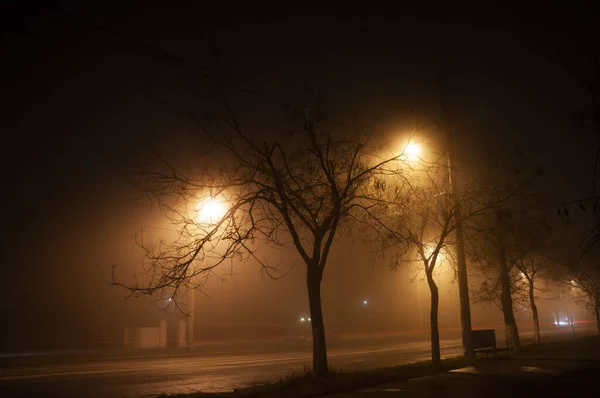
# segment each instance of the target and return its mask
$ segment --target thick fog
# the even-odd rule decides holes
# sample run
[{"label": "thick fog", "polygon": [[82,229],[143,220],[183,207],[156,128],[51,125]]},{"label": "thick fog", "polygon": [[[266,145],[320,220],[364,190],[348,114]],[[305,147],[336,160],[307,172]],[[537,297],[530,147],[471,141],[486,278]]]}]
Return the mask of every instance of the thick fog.
[{"label": "thick fog", "polygon": [[[169,224],[126,182],[129,171],[147,167],[150,150],[180,151],[183,164],[194,148],[180,144],[193,132],[193,125],[168,104],[192,104],[196,81],[194,72],[111,43],[98,36],[83,35],[55,21],[40,19],[53,26],[49,35],[31,39],[31,46],[8,47],[6,59],[12,60],[5,88],[7,98],[14,98],[4,122],[14,141],[1,163],[8,176],[3,196],[3,261],[0,282],[0,350],[122,346],[125,326],[152,326],[161,319],[168,320],[171,345],[179,314],[147,299],[125,299],[129,292],[108,285],[113,264],[120,280],[129,281],[142,268],[143,256],[134,239],[141,230],[156,239],[169,232]],[[558,202],[585,195],[589,171],[583,171],[595,149],[585,135],[573,135],[569,110],[578,108],[580,89],[559,66],[539,70],[548,63],[543,54],[529,50],[530,43],[502,36],[492,27],[480,34],[490,43],[504,43],[516,62],[494,68],[502,56],[489,44],[484,52],[477,43],[444,50],[436,37],[422,37],[423,44],[414,43],[414,34],[373,47],[341,34],[324,39],[316,30],[310,37],[317,55],[307,61],[295,46],[305,38],[293,28],[303,25],[297,20],[288,27],[291,35],[289,47],[281,50],[272,39],[272,29],[258,26],[229,30],[220,37],[224,61],[243,71],[246,78],[286,93],[297,94],[306,80],[318,80],[329,94],[330,107],[340,114],[359,115],[369,121],[384,119],[401,127],[417,107],[426,108],[436,103],[433,65],[441,60],[452,61],[459,71],[453,101],[462,130],[457,140],[461,157],[472,162],[508,153],[517,143],[527,149],[531,159],[545,164],[549,199]],[[346,232],[334,244],[321,287],[327,333],[428,333],[429,295],[427,285],[416,276],[418,269],[404,264],[391,271],[392,254],[372,253]],[[282,338],[307,334],[308,324],[300,319],[308,316],[305,267],[294,249],[275,251],[265,247],[265,256],[290,272],[280,280],[270,279],[254,261],[226,264],[196,297],[196,341]],[[442,335],[460,329],[457,288],[450,269],[440,276],[440,326]],[[589,314],[566,297],[539,303],[541,324],[553,324],[556,314],[587,321]],[[192,34],[175,29],[161,41],[161,45],[188,56],[209,60],[208,51],[199,55]],[[492,304],[472,304],[473,327],[502,327],[502,313]],[[528,312],[517,304],[519,326],[526,330],[532,328]],[[114,19],[114,29],[133,29],[135,20]],[[564,94],[550,98],[546,80],[551,75],[556,79],[553,88]],[[400,27],[381,24],[381,38]],[[433,57],[425,48],[436,48],[441,58]],[[176,25],[155,25],[155,33]],[[573,237],[581,232],[573,229],[561,232]],[[459,38],[468,36],[467,29],[453,33]],[[199,41],[206,39],[204,32],[195,32]],[[287,22],[278,22],[276,29],[285,29]],[[416,26],[404,26],[407,34]],[[157,12],[146,17],[160,18]]]},{"label": "thick fog", "polygon": [[[168,320],[169,343],[174,345],[176,321],[182,315],[172,308],[164,311],[167,302],[152,302],[148,299],[126,299],[127,290],[109,286],[112,264],[116,264],[115,273],[125,283],[142,268],[143,256],[134,239],[143,226],[148,236],[168,236],[169,232],[158,228],[170,228],[164,219],[148,209],[146,202],[132,200],[137,196],[125,183],[118,189],[68,191],[61,204],[47,204],[43,217],[27,231],[27,242],[22,242],[9,264],[15,265],[9,287],[11,305],[4,308],[3,350],[122,346],[124,328],[128,326],[153,326],[161,319]],[[270,339],[309,335],[309,325],[299,319],[309,317],[304,265],[293,248],[275,250],[265,246],[266,259],[289,273],[277,281],[260,272],[260,264],[250,260],[223,265],[215,277],[210,279],[203,290],[195,295],[196,340],[203,343],[217,340]],[[417,264],[402,264],[394,270],[389,270],[394,258],[374,253],[347,233],[334,246],[324,277],[322,288],[326,330],[333,335],[337,333],[428,333],[429,291]],[[442,264],[443,271],[438,277],[441,299],[439,320],[442,334],[455,332],[460,327],[457,286],[454,282],[454,273],[449,265]],[[541,324],[550,325],[558,312],[562,316],[573,315],[578,321],[590,319],[587,312],[567,300],[539,302]],[[502,314],[493,304],[474,304],[472,308],[473,327],[502,327]],[[519,325],[524,330],[532,329],[531,320],[525,307],[516,306]],[[114,187],[114,175],[95,182]],[[471,281],[473,285],[479,283],[474,275]]]}]

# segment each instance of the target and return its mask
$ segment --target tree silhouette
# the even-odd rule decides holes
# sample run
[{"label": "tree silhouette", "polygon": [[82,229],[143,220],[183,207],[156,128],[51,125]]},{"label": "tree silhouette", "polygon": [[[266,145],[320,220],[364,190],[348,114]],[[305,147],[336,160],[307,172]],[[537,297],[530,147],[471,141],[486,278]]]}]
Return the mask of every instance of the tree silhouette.
[{"label": "tree silhouette", "polygon": [[[409,187],[408,193],[397,197],[395,201],[390,198],[386,201],[391,203],[385,223],[387,228],[384,240],[388,245],[398,243],[403,252],[399,255],[402,261],[393,264],[393,268],[412,262],[417,263],[424,273],[430,292],[430,330],[432,363],[441,365],[438,316],[439,312],[439,289],[437,281],[442,263],[456,271],[455,233],[458,223],[466,230],[477,224],[477,219],[500,204],[495,201],[488,201],[487,187],[474,181],[464,184],[459,195],[453,196],[450,190],[447,167],[434,163],[422,167],[411,175],[412,179],[402,182]],[[457,212],[460,207],[460,216],[457,218]],[[503,197],[493,199],[502,201]],[[408,250],[406,242],[411,246]]]},{"label": "tree silhouette", "polygon": [[[376,136],[352,132],[324,122],[314,108],[304,107],[298,110],[300,121],[260,136],[244,125],[227,99],[221,98],[217,112],[201,117],[199,124],[204,137],[212,149],[202,169],[193,173],[184,173],[164,159],[159,170],[138,173],[137,187],[158,201],[177,231],[175,239],[154,246],[142,240],[140,244],[149,262],[146,268],[146,280],[129,285],[113,280],[113,284],[126,287],[135,295],[162,295],[177,299],[183,289],[200,289],[204,281],[216,272],[217,268],[226,261],[234,259],[252,259],[261,264],[263,270],[272,275],[278,268],[267,261],[256,248],[256,240],[295,250],[305,265],[313,343],[313,375],[322,376],[328,374],[328,366],[324,322],[321,303],[321,283],[331,249],[341,230],[350,222],[381,223],[377,218],[387,204],[381,193],[381,182],[394,176],[396,181],[402,181],[402,164],[406,159],[403,149],[387,157],[377,156]],[[209,222],[202,219],[203,206],[217,201],[224,209],[223,214]]]}]

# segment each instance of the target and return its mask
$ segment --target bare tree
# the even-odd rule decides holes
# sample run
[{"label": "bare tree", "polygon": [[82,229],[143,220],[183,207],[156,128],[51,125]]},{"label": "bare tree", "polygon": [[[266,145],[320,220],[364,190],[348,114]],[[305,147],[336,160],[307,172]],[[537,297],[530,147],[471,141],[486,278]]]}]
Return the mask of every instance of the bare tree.
[{"label": "bare tree", "polygon": [[[394,202],[393,206],[396,210],[389,212],[388,217],[400,217],[387,223],[388,230],[394,230],[384,238],[393,245],[395,239],[406,249],[406,242],[410,243],[412,250],[406,250],[402,257],[405,262],[416,262],[423,271],[430,291],[430,330],[432,362],[437,365],[441,364],[441,358],[438,317],[439,311],[439,288],[436,280],[440,274],[440,266],[444,262],[455,271],[456,254],[454,249],[457,245],[453,239],[458,223],[465,228],[475,218],[488,211],[494,204],[486,202],[485,187],[474,183],[463,186],[460,195],[453,196],[450,191],[447,176],[447,168],[438,164],[430,164],[417,172],[415,178],[408,183],[411,192],[398,198],[402,202]],[[460,210],[460,217],[455,213]],[[399,267],[397,262],[393,268]]]},{"label": "bare tree", "polygon": [[518,351],[520,344],[513,306],[517,302],[528,303],[532,311],[536,343],[540,341],[539,323],[536,300],[555,298],[544,295],[548,292],[547,284],[552,278],[552,272],[556,267],[541,248],[548,243],[547,232],[550,228],[543,221],[525,212],[507,208],[497,211],[493,219],[488,220],[488,224],[470,242],[479,246],[474,249],[475,257],[486,279],[475,294],[477,301],[494,303],[503,313],[508,347]]},{"label": "bare tree", "polygon": [[522,205],[527,202],[527,198],[521,198],[521,207],[526,207],[522,212],[513,211],[514,216],[511,222],[512,226],[510,232],[509,261],[514,264],[511,281],[514,285],[514,297],[516,301],[522,301],[529,304],[533,321],[535,342],[539,343],[541,338],[536,300],[547,300],[556,298],[548,295],[552,275],[556,268],[557,262],[551,260],[549,253],[559,249],[559,245],[553,242],[551,222],[552,208],[548,203],[533,196],[534,201],[527,206]]},{"label": "bare tree", "polygon": [[417,187],[413,189],[413,195],[409,209],[410,216],[405,225],[406,229],[399,236],[407,236],[409,241],[413,246],[417,261],[420,262],[425,275],[430,292],[430,325],[431,355],[432,361],[436,366],[441,364],[438,318],[439,306],[439,290],[435,278],[437,269],[447,249],[449,235],[453,230],[453,215],[454,211],[449,196],[436,184],[422,188]]},{"label": "bare tree", "polygon": [[495,304],[502,311],[505,325],[505,336],[508,349],[516,352],[520,351],[520,341],[513,306],[514,296],[516,292],[515,283],[510,277],[515,264],[509,258],[509,243],[512,214],[506,209],[496,209],[493,214],[487,216],[484,221],[480,223],[477,232],[469,231],[469,247],[473,259],[479,266],[486,279],[474,293],[475,300],[479,302],[487,302]]},{"label": "bare tree", "polygon": [[521,299],[515,282],[516,260],[522,253],[533,245],[530,235],[539,235],[537,229],[544,231],[544,223],[539,221],[545,219],[548,206],[544,199],[546,190],[543,183],[544,168],[531,164],[531,159],[524,157],[518,150],[516,156],[504,158],[498,166],[487,169],[486,179],[493,188],[487,191],[491,197],[490,202],[497,204],[466,231],[469,249],[474,263],[478,264],[486,280],[481,285],[478,290],[474,292],[475,300],[494,303],[499,307],[503,314],[507,347],[513,351],[520,351],[520,340],[514,312],[513,301]]},{"label": "bare tree", "polygon": [[[134,295],[167,295],[176,299],[181,289],[201,289],[203,283],[223,262],[238,258],[250,258],[259,262],[267,273],[272,274],[277,268],[265,261],[253,243],[258,239],[276,246],[294,248],[305,265],[313,343],[313,374],[320,376],[328,374],[328,366],[324,323],[321,302],[321,282],[332,246],[346,222],[354,220],[376,223],[378,209],[384,204],[374,183],[393,175],[398,177],[401,173],[399,165],[405,158],[403,151],[385,158],[378,156],[367,135],[338,130],[317,120],[315,109],[302,108],[299,123],[260,136],[247,127],[227,99],[220,98],[218,111],[199,119],[198,124],[213,149],[202,169],[194,173],[184,173],[167,161],[163,161],[160,170],[139,173],[138,187],[158,201],[178,233],[174,241],[154,246],[143,241],[141,245],[149,261],[145,281],[129,285],[112,280],[114,284],[127,287]],[[205,206],[222,206],[224,213],[207,223],[201,216]]]},{"label": "bare tree", "polygon": [[511,284],[510,273],[515,263],[510,262],[507,253],[507,232],[510,228],[510,224],[511,213],[505,210],[497,210],[495,224],[492,230],[492,245],[497,256],[496,264],[499,275],[499,279],[501,287],[501,308],[504,316],[505,330],[507,346],[510,350],[518,352],[521,350],[519,334],[514,314],[513,301],[513,284]]},{"label": "bare tree", "polygon": [[515,258],[515,266],[518,271],[518,275],[514,275],[513,279],[516,289],[516,293],[524,301],[528,302],[531,310],[534,328],[535,343],[540,343],[541,339],[538,312],[536,302],[537,299],[551,299],[547,295],[549,290],[547,285],[550,277],[549,272],[554,265],[542,250],[536,247],[532,247],[528,250],[523,251]]},{"label": "bare tree", "polygon": [[577,304],[583,305],[595,313],[598,333],[600,334],[600,270],[597,265],[592,263],[589,257],[587,258],[564,266],[565,270],[557,280],[571,287],[575,295],[575,300]]}]

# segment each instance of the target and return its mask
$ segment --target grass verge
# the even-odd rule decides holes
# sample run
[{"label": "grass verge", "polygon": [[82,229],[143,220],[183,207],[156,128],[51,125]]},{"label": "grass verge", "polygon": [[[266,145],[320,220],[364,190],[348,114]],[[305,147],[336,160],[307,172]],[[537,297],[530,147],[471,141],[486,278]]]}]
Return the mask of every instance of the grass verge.
[{"label": "grass verge", "polygon": [[[430,375],[476,364],[473,360],[463,357],[443,359],[441,367],[435,366],[429,361],[420,362],[385,368],[352,372],[345,372],[332,369],[329,376],[325,378],[316,378],[311,375],[310,368],[306,367],[301,371],[294,371],[285,378],[275,382],[224,393],[198,393],[166,395],[161,397],[200,398],[235,398],[239,397],[248,398],[269,398],[276,397],[301,398],[314,397],[365,389],[387,383],[401,381]],[[559,357],[565,359],[598,358],[600,351],[600,336],[586,336],[571,340],[555,341],[534,345],[525,345],[520,355],[511,354],[511,359],[526,358],[551,359]]]},{"label": "grass verge", "polygon": [[558,340],[540,343],[541,344],[530,344],[522,346],[522,352],[516,357],[530,357],[551,358],[574,359],[582,359],[584,358],[597,360],[600,359],[600,337],[597,335],[589,335],[567,340]]}]

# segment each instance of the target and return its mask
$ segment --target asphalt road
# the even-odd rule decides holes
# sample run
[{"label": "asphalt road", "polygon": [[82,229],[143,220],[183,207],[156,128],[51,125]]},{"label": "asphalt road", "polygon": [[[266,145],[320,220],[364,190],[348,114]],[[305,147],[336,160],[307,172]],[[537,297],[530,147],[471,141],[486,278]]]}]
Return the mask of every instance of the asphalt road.
[{"label": "asphalt road", "polygon": [[[284,377],[295,371],[301,371],[303,366],[311,362],[310,350],[303,349],[290,352],[259,354],[233,354],[204,355],[200,353],[177,356],[160,356],[139,358],[118,358],[71,361],[67,363],[45,363],[31,364],[23,363],[13,366],[5,366],[0,373],[0,397],[22,396],[91,397],[136,397],[167,393],[177,393],[199,391],[211,392],[226,391]],[[429,342],[421,341],[375,347],[358,347],[354,349],[332,349],[329,353],[330,363],[333,367],[351,370],[381,367],[427,359],[429,354]],[[442,340],[443,354],[449,356],[460,355],[460,340]]]},{"label": "asphalt road", "polygon": [[[301,372],[303,365],[311,364],[311,353],[309,348],[302,348],[257,353],[255,349],[245,353],[238,347],[228,352],[213,353],[201,352],[157,355],[104,357],[75,356],[68,359],[54,360],[4,361],[0,368],[0,397],[22,397],[26,396],[47,397],[137,397],[168,393],[181,393],[198,391],[211,392],[226,391],[267,381],[273,381],[289,375],[294,371]],[[408,341],[395,343],[389,339],[365,340],[334,344],[329,351],[330,366],[347,371],[385,367],[429,359],[430,345],[428,341]],[[457,338],[441,340],[442,356],[458,356],[461,351],[461,341]]]}]

